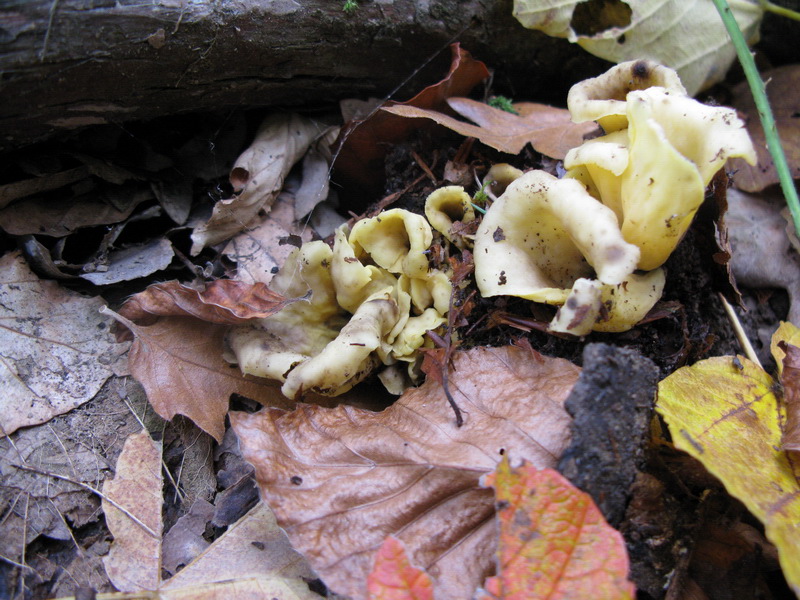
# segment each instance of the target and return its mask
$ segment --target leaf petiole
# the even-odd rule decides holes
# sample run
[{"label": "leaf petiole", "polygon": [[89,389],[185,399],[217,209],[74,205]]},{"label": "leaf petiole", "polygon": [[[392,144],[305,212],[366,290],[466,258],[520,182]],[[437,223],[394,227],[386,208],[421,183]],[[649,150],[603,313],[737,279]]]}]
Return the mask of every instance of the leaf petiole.
[{"label": "leaf petiole", "polygon": [[758,0],[760,6],[764,11],[768,12],[791,19],[800,21],[800,13],[794,10],[777,5],[769,0]]}]

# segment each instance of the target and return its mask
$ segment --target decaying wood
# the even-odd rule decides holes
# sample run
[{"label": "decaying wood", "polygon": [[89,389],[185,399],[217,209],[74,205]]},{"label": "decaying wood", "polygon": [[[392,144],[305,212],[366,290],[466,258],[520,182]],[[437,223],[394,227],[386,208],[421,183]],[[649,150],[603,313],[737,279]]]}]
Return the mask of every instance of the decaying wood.
[{"label": "decaying wood", "polygon": [[0,8],[0,151],[17,148],[84,125],[147,119],[170,114],[248,106],[316,107],[347,97],[385,96],[432,57],[436,56],[404,92],[406,96],[445,73],[450,58],[446,45],[455,40],[498,71],[498,84],[514,83],[512,94],[559,102],[570,84],[603,68],[599,62],[569,43],[526,30],[511,17],[511,0],[360,0],[357,10],[344,13],[341,0],[6,0]]}]

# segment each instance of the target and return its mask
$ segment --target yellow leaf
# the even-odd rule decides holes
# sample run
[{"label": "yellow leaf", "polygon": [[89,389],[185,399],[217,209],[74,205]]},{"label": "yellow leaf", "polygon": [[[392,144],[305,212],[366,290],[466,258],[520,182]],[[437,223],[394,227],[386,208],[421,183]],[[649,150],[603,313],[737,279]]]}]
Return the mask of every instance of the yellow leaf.
[{"label": "yellow leaf", "polygon": [[[571,2],[562,0],[514,0],[513,15],[527,28],[538,29],[553,37],[564,37],[576,42],[593,55],[618,63],[629,60],[650,59],[677,70],[683,83],[690,95],[721,80],[735,57],[735,52],[716,9],[710,0],[577,0]],[[755,41],[763,11],[757,2],[742,0],[729,0],[730,7],[745,36]]]},{"label": "yellow leaf", "polygon": [[722,481],[730,494],[741,500],[752,513],[764,523],[767,537],[776,545],[785,577],[796,593],[800,593],[800,484],[787,454],[781,450],[782,427],[786,424],[786,411],[781,399],[775,394],[776,386],[774,380],[755,364],[741,357],[715,357],[678,370],[660,383],[657,409],[667,421],[675,446],[701,461],[708,470]]}]

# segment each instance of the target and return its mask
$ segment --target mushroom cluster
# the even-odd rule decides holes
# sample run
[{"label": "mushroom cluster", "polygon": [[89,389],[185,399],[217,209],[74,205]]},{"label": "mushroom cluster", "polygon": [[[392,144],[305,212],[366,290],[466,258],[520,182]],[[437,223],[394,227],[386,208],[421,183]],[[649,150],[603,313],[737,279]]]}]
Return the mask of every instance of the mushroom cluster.
[{"label": "mushroom cluster", "polygon": [[512,295],[561,307],[550,324],[550,330],[582,336],[592,331],[622,332],[633,327],[660,299],[665,281],[662,266],[682,238],[703,201],[706,186],[729,157],[742,157],[753,163],[756,155],[743,123],[730,108],[706,106],[688,96],[674,71],[646,60],[619,64],[601,76],[576,84],[569,93],[568,107],[575,122],[596,120],[606,134],[569,151],[563,163],[567,174],[559,179],[541,171],[530,171],[513,180],[487,212],[475,237],[475,275],[482,296]]},{"label": "mushroom cluster", "polygon": [[270,317],[231,330],[227,342],[243,372],[282,381],[282,392],[293,400],[307,391],[333,396],[343,393],[383,365],[379,376],[389,391],[399,394],[417,375],[420,348],[432,345],[426,333],[446,324],[452,288],[448,271],[431,268],[428,255],[435,229],[450,243],[462,249],[474,244],[475,279],[482,296],[512,295],[560,307],[549,329],[578,336],[595,331],[620,332],[634,327],[661,297],[665,279],[662,265],[685,233],[704,198],[705,187],[730,156],[755,160],[753,146],[741,122],[732,109],[706,106],[688,97],[675,72],[653,63],[641,61],[618,65],[602,76],[578,84],[570,91],[568,103],[574,121],[596,120],[606,133],[570,151],[563,162],[567,172],[561,179],[539,170],[525,173],[507,165],[495,165],[486,176],[490,194],[496,198],[472,237],[466,224],[476,219],[471,198],[461,186],[442,187],[427,198],[424,216],[397,208],[337,229],[332,247],[319,240],[295,249],[271,283],[272,290],[291,298],[303,298]]},{"label": "mushroom cluster", "polygon": [[333,248],[321,241],[309,242],[294,250],[270,285],[273,290],[287,297],[297,298],[307,296],[307,300],[293,303],[276,314],[252,324],[231,329],[227,341],[243,373],[266,377],[283,382],[282,391],[289,398],[300,397],[306,390],[333,397],[347,391],[381,365],[387,367],[380,376],[389,392],[401,393],[414,374],[419,349],[430,342],[424,333],[439,327],[446,321],[451,289],[449,277],[444,271],[429,268],[427,252],[434,236],[426,218],[399,208],[356,223],[350,231],[345,225],[336,230]]}]

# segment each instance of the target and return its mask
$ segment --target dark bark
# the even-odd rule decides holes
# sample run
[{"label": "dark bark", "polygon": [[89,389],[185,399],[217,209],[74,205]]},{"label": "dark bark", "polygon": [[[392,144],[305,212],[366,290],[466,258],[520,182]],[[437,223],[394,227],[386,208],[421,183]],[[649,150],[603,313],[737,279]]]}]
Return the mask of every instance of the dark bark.
[{"label": "dark bark", "polygon": [[603,69],[603,63],[569,43],[523,29],[511,15],[512,0],[361,0],[357,10],[345,14],[342,0],[154,0],[154,5],[136,0],[7,0],[0,7],[0,151],[18,148],[60,132],[91,124],[143,120],[170,114],[253,106],[318,107],[346,97],[384,96],[431,58],[436,57],[397,98],[402,99],[446,73],[449,57],[447,42],[456,41],[497,71],[496,85],[511,95],[561,103],[570,84]]}]

